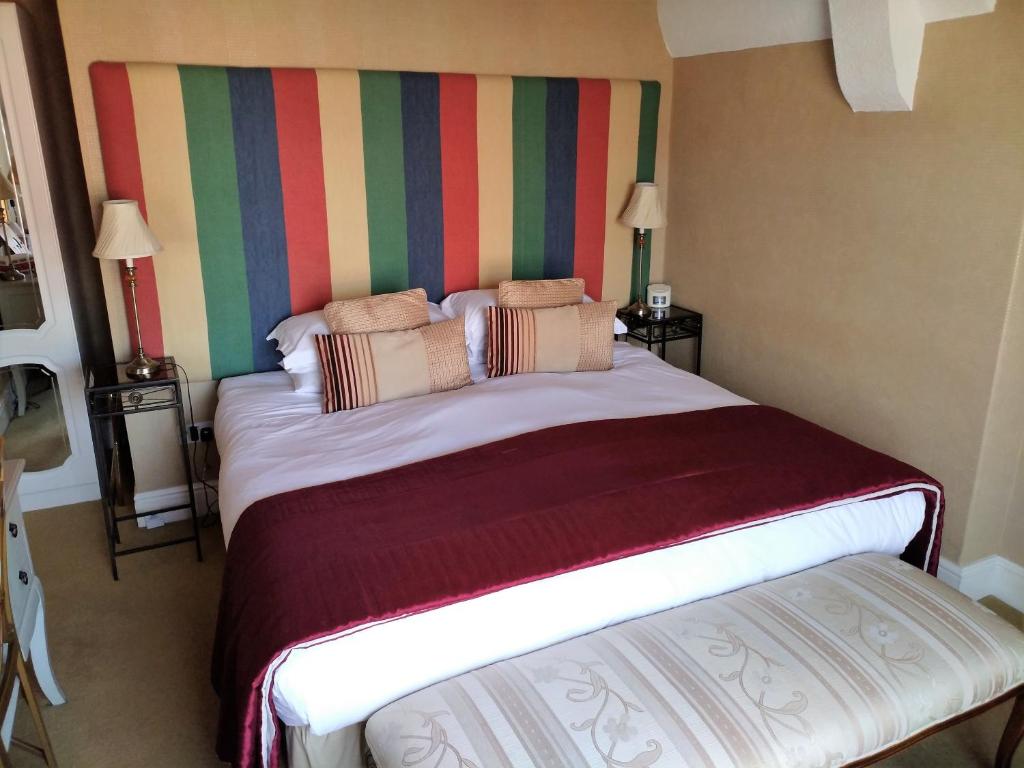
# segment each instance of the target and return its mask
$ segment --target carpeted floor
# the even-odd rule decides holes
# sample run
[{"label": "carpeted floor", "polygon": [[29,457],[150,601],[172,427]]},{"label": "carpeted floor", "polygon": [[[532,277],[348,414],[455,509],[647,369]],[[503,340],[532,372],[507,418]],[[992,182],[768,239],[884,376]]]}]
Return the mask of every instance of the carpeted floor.
[{"label": "carpeted floor", "polygon": [[[213,754],[217,702],[209,682],[209,660],[223,560],[223,546],[219,525],[203,530],[205,562],[197,563],[192,545],[182,545],[119,558],[120,582],[111,579],[99,504],[85,504],[25,514],[34,563],[45,589],[49,642],[56,675],[69,701],[44,712],[60,765],[87,768],[202,768],[222,765]],[[124,545],[180,534],[182,523],[147,531],[123,525]],[[18,767],[38,765],[32,758],[18,753]]]},{"label": "carpeted floor", "polygon": [[[98,504],[86,504],[30,513],[25,517],[36,567],[45,587],[50,646],[56,673],[69,701],[64,705],[43,710],[62,768],[209,768],[222,765],[213,754],[217,702],[208,681],[209,656],[224,556],[219,525],[204,530],[205,563],[196,563],[193,550],[186,545],[120,558],[121,582],[111,581]],[[881,765],[891,768],[963,768],[989,766],[1010,708],[1006,705],[937,735]],[[151,531],[131,531],[133,539],[170,536],[177,525]],[[32,757],[15,754],[17,768],[39,765]],[[19,716],[19,732],[24,732],[28,716]],[[1018,754],[1015,765],[1024,768],[1024,754]]]}]

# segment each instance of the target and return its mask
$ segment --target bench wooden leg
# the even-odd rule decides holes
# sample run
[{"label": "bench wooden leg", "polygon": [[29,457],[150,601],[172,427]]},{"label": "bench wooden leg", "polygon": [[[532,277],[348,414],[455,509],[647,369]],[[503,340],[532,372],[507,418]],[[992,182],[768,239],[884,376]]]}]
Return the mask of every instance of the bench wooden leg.
[{"label": "bench wooden leg", "polygon": [[1014,706],[1003,734],[999,745],[995,762],[995,768],[1011,768],[1011,763],[1015,752],[1024,737],[1024,693],[1020,693],[1015,700]]}]

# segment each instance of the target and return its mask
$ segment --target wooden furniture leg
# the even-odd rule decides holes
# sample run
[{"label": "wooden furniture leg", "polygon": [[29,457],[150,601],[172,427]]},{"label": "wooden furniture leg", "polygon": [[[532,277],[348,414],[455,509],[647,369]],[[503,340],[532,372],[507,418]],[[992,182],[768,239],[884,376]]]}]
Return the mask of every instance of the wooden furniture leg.
[{"label": "wooden furniture leg", "polygon": [[[23,657],[19,654],[17,658],[17,670],[19,679],[21,683],[21,691],[27,704],[37,735],[38,745],[27,744],[17,740],[18,746],[41,757],[48,766],[56,767],[57,763],[42,716],[38,700],[33,686],[36,681],[34,671],[31,665],[26,663]],[[16,741],[13,736],[11,741]]]},{"label": "wooden furniture leg", "polygon": [[999,745],[995,762],[995,768],[1011,768],[1011,763],[1015,752],[1024,737],[1024,691],[1017,696]]}]

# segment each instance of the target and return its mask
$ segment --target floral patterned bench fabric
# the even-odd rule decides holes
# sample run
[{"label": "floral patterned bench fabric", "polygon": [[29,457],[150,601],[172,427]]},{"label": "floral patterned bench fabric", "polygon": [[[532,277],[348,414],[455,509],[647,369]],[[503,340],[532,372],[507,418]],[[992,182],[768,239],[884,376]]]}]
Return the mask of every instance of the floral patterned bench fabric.
[{"label": "floral patterned bench fabric", "polygon": [[1024,635],[992,613],[919,570],[891,557],[870,554],[845,558],[800,573],[614,626],[436,684],[385,707],[368,721],[366,737],[380,768],[415,766],[494,768],[501,766],[692,766],[754,768],[760,766],[837,766],[884,749],[922,729],[985,702],[1024,681]]}]

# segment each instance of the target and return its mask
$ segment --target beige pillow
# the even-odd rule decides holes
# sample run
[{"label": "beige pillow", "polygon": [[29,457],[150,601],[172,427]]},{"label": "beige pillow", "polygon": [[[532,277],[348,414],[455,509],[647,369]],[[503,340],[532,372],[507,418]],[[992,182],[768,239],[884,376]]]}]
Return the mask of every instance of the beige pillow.
[{"label": "beige pillow", "polygon": [[586,282],[581,278],[567,278],[565,279],[535,280],[508,280],[500,282],[498,292],[498,307],[533,308],[557,307],[582,303]]},{"label": "beige pillow", "polygon": [[607,370],[612,368],[613,325],[616,311],[616,301],[605,301],[551,308],[531,309],[488,307],[488,347],[487,360],[488,376],[493,377],[533,372],[562,372]]},{"label": "beige pillow", "polygon": [[426,292],[423,288],[415,288],[401,292],[375,295],[353,299],[329,302],[324,308],[324,315],[332,334],[368,333],[414,329],[430,323]]},{"label": "beige pillow", "polygon": [[471,383],[465,340],[464,317],[426,325],[417,329],[363,334],[316,335],[315,340],[323,376],[325,413],[353,409],[386,401],[460,388]]}]

